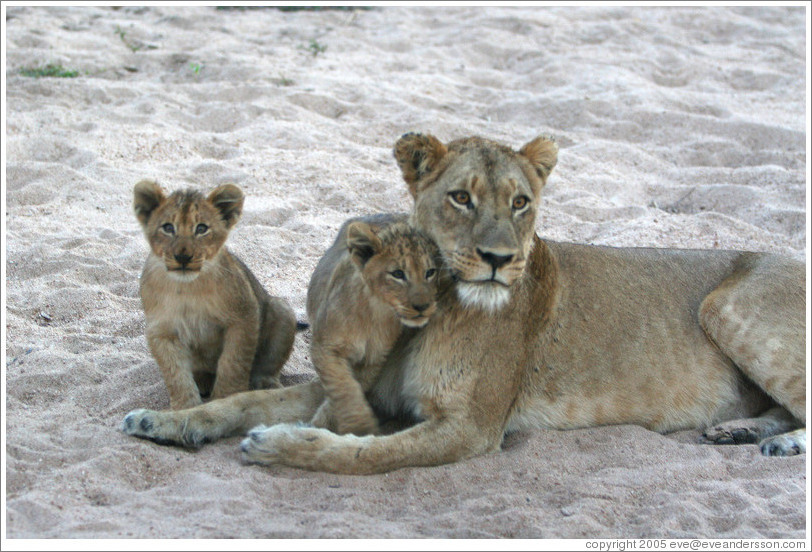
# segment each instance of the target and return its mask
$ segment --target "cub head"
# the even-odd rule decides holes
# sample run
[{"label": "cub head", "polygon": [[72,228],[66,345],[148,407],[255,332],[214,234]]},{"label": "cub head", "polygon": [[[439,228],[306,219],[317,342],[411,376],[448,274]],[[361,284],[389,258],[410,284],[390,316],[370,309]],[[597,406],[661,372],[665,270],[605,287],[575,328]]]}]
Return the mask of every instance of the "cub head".
[{"label": "cub head", "polygon": [[347,230],[347,246],[352,259],[358,266],[366,283],[372,294],[393,308],[403,325],[411,327],[423,327],[436,310],[438,272],[438,255],[435,245],[423,235],[405,223],[394,224],[376,231],[366,223],[356,221],[350,224]]},{"label": "cub head", "polygon": [[495,142],[476,137],[467,138],[443,144],[435,136],[410,133],[402,136],[395,146],[394,155],[415,202],[411,223],[436,242],[446,267],[450,270],[459,299],[465,306],[494,311],[506,305],[510,299],[511,287],[523,273],[533,243],[536,215],[542,189],[557,160],[558,145],[550,138],[538,137],[517,151]]},{"label": "cub head", "polygon": [[206,196],[195,190],[176,191],[167,196],[156,182],[143,179],[134,186],[134,212],[142,227],[152,252],[163,260],[166,269],[173,278],[180,281],[192,281],[207,268],[220,251],[230,231],[239,219],[242,211],[244,196],[241,190],[233,184],[220,185]]}]

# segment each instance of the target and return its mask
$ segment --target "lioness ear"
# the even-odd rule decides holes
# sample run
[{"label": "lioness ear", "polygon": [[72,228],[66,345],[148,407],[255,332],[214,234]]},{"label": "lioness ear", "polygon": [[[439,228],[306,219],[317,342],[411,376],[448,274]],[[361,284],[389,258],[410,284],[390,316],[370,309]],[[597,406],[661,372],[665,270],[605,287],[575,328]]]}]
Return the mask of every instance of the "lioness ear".
[{"label": "lioness ear", "polygon": [[232,228],[237,222],[241,216],[244,200],[244,195],[240,188],[233,184],[225,184],[214,189],[207,198],[220,212],[222,219],[225,223],[227,228]]},{"label": "lioness ear", "polygon": [[381,250],[382,245],[380,239],[369,225],[363,222],[357,221],[350,224],[347,229],[347,246],[351,256],[352,260],[360,266],[364,266],[369,259]]},{"label": "lioness ear", "polygon": [[146,227],[148,220],[155,209],[164,201],[165,197],[162,189],[154,180],[141,180],[135,185],[133,190],[134,196],[133,208],[136,216],[142,227]]},{"label": "lioness ear", "polygon": [[400,138],[395,145],[393,153],[402,173],[404,179],[408,185],[411,195],[415,198],[417,189],[416,185],[419,180],[434,169],[447,152],[446,146],[433,136],[414,133],[407,133]]},{"label": "lioness ear", "polygon": [[543,183],[546,183],[547,178],[557,163],[558,146],[552,138],[543,136],[539,136],[522,147],[519,153],[528,159]]}]

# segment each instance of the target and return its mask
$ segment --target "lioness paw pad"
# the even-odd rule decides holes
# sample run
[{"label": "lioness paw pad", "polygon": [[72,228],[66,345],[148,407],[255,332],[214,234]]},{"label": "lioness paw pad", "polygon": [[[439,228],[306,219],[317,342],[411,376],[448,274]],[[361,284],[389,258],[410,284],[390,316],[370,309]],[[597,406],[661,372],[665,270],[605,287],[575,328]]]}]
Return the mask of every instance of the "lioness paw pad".
[{"label": "lioness paw pad", "polygon": [[150,414],[152,412],[145,409],[138,409],[132,411],[125,416],[120,426],[120,430],[129,435],[147,437],[154,426]]}]

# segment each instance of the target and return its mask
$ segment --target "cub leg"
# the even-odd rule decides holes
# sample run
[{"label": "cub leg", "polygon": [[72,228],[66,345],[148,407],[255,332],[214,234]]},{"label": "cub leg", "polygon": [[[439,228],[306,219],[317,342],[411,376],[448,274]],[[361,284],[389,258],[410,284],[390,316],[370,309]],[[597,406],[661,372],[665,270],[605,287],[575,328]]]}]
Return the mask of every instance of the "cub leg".
[{"label": "cub leg", "polygon": [[[735,272],[706,297],[700,307],[699,320],[706,333],[743,373],[790,413],[798,423],[789,429],[805,425],[806,395],[805,356],[805,279],[803,263],[770,255],[746,254]],[[768,455],[796,454],[805,450],[805,430],[798,430],[782,439],[770,435],[771,443],[763,443],[762,452]]]},{"label": "cub leg", "polygon": [[312,355],[314,363],[328,398],[327,404],[322,406],[328,412],[321,412],[322,417],[334,419],[337,434],[352,433],[356,435],[377,434],[379,430],[377,418],[368,403],[360,383],[355,379],[352,368],[346,359],[324,350],[318,346],[314,346]]},{"label": "cub leg", "polygon": [[296,323],[295,314],[285,301],[277,298],[269,298],[264,306],[264,314],[260,327],[259,338],[250,376],[250,389],[263,389],[280,387],[278,376],[289,357],[292,350],[296,331]]},{"label": "cub leg", "polygon": [[170,409],[177,410],[188,408],[201,404],[201,397],[193,376],[194,364],[194,358],[189,348],[182,344],[176,336],[151,334],[147,336],[148,345],[160,369],[170,397]]},{"label": "cub leg", "polygon": [[161,444],[170,444],[196,448],[220,438],[241,434],[258,424],[274,424],[310,420],[324,399],[324,393],[320,382],[316,379],[310,382],[279,389],[247,391],[184,410],[168,411],[134,410],[126,415],[120,428],[126,434],[155,441]]},{"label": "cub leg", "polygon": [[250,431],[240,446],[245,462],[264,464],[279,464],[311,470],[350,474],[365,474],[380,473],[410,466],[430,466],[453,462],[499,449],[502,436],[500,431],[488,432],[471,421],[445,418],[441,420],[428,420],[401,432],[383,436],[372,436],[338,435],[324,429],[292,424],[281,424],[270,427],[259,426]]},{"label": "cub leg", "polygon": [[333,432],[337,432],[337,423],[332,413],[332,410],[329,399],[326,399],[318,409],[309,423],[313,426],[319,428],[323,428]]},{"label": "cub leg", "polygon": [[223,349],[217,364],[216,378],[211,393],[211,399],[219,399],[240,392],[248,390],[251,367],[257,344],[257,330],[258,322],[243,321],[242,323],[227,328],[223,337]]}]

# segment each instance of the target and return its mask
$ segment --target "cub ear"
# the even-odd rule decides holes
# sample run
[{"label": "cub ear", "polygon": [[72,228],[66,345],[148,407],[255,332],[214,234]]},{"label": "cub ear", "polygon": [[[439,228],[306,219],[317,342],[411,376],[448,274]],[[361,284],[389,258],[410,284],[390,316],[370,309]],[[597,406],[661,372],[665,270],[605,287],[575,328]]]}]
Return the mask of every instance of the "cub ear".
[{"label": "cub ear", "polygon": [[447,148],[435,136],[416,133],[407,133],[400,138],[395,145],[393,153],[412,196],[416,198],[417,182],[434,169],[447,152]]},{"label": "cub ear", "polygon": [[244,201],[244,195],[240,188],[233,184],[226,184],[216,188],[208,195],[207,199],[213,206],[219,210],[222,219],[225,223],[228,229],[232,228],[238,221],[242,212]]},{"label": "cub ear", "polygon": [[155,181],[146,179],[138,182],[134,187],[133,193],[134,197],[133,208],[136,216],[142,227],[146,227],[150,217],[156,208],[164,201],[165,197],[162,189]]},{"label": "cub ear", "polygon": [[519,153],[529,160],[543,184],[557,163],[558,146],[552,137],[539,136],[522,147]]},{"label": "cub ear", "polygon": [[347,247],[351,255],[352,260],[362,267],[364,266],[369,259],[381,250],[382,244],[379,238],[372,228],[364,222],[357,221],[350,224],[347,229]]}]

